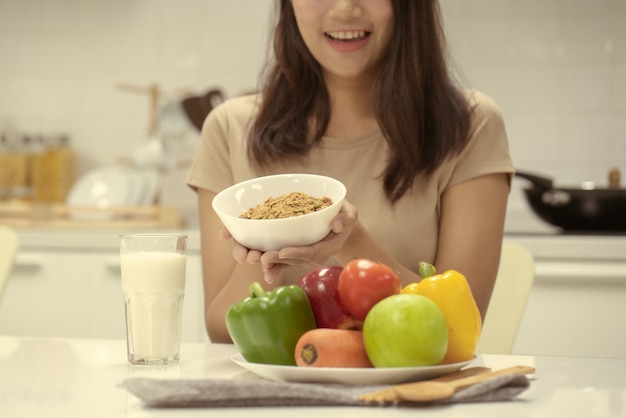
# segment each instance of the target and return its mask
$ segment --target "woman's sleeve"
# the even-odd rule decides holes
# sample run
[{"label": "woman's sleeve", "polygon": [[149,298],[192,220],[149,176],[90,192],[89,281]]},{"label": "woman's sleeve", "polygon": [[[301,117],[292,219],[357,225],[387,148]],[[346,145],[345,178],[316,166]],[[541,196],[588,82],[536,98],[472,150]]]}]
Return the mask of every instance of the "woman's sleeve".
[{"label": "woman's sleeve", "polygon": [[214,109],[206,118],[202,129],[199,143],[189,172],[186,180],[186,184],[195,190],[199,188],[209,190],[214,192],[218,192],[233,183],[232,176],[232,172],[229,159],[228,128],[228,106],[221,105]]},{"label": "woman's sleeve", "polygon": [[500,109],[492,99],[486,95],[477,91],[472,91],[469,97],[472,108],[472,119],[470,131],[470,138],[466,146],[457,158],[453,172],[448,183],[448,187],[479,176],[496,173],[504,173],[509,174],[509,179],[514,172],[514,167],[510,152],[504,121]]}]

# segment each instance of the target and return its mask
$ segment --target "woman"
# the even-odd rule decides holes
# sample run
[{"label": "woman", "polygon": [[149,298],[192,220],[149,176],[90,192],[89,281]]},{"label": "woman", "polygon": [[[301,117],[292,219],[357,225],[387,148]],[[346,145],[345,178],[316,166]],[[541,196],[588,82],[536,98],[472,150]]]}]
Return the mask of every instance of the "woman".
[{"label": "woman", "polygon": [[[201,142],[187,183],[198,191],[207,333],[213,342],[230,342],[223,316],[229,306],[247,296],[249,283],[265,280],[268,289],[296,282],[306,270],[321,264],[343,264],[356,257],[373,259],[388,265],[398,272],[403,285],[418,280],[418,261],[434,263],[439,271],[455,269],[466,275],[482,315],[486,312],[498,267],[512,166],[503,121],[496,105],[487,96],[455,86],[448,71],[438,1],[432,0],[279,0],[274,39],[274,60],[269,69],[261,94],[231,99],[211,112],[204,124]],[[312,246],[260,253],[233,243],[210,206],[215,193],[230,185],[253,177],[288,172],[317,173],[337,178],[347,186],[347,202],[332,223],[332,230],[326,238]]]}]

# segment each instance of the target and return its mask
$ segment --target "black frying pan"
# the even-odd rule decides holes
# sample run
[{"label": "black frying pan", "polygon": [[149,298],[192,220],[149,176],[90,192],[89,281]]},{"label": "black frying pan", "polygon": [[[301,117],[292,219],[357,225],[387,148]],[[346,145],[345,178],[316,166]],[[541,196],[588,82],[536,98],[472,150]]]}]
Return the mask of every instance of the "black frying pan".
[{"label": "black frying pan", "polygon": [[619,171],[612,170],[610,177],[612,185],[607,188],[591,188],[555,187],[551,179],[543,176],[521,171],[516,171],[516,176],[523,178],[531,182],[531,186],[524,189],[525,195],[531,208],[538,217],[550,224],[562,228],[567,231],[585,231],[589,232],[626,231],[626,189],[619,188]]}]

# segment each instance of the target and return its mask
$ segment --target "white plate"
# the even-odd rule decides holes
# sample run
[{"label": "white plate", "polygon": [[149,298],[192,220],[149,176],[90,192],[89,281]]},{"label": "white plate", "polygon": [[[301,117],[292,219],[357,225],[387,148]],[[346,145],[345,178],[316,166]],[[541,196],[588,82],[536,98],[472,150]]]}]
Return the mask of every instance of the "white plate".
[{"label": "white plate", "polygon": [[148,168],[137,168],[137,174],[141,177],[143,184],[143,193],[140,199],[137,204],[141,206],[149,206],[154,204],[156,199],[159,194],[161,183],[160,176],[156,169]]},{"label": "white plate", "polygon": [[128,175],[125,169],[118,167],[107,167],[94,170],[79,179],[70,190],[66,201],[67,205],[106,208],[127,205],[129,198],[133,192],[129,183]]},{"label": "white plate", "polygon": [[463,362],[450,364],[424,367],[373,368],[339,368],[317,367],[304,367],[264,364],[247,362],[240,353],[231,356],[231,360],[242,367],[266,379],[277,381],[312,383],[333,383],[369,385],[377,384],[381,385],[388,384],[396,384],[411,381],[427,380],[456,371],[471,363],[474,359]]},{"label": "white plate", "polygon": [[127,206],[137,206],[141,204],[144,195],[146,190],[145,181],[143,176],[139,170],[131,167],[127,167],[123,168],[120,168],[120,170],[125,176],[127,180],[127,193],[124,205]]},{"label": "white plate", "polygon": [[[68,206],[105,209],[117,207],[142,205],[144,201],[154,197],[155,185],[151,175],[147,175],[141,170],[130,167],[112,166],[92,170],[78,180],[71,189],[66,200]],[[70,214],[71,218],[93,220],[110,219],[115,215],[105,212],[79,212]]]}]

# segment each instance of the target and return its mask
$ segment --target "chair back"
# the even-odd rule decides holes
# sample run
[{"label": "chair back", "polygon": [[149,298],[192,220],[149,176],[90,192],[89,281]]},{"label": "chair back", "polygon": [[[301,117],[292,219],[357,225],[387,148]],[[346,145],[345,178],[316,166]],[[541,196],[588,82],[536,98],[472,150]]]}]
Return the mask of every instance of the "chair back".
[{"label": "chair back", "polygon": [[487,312],[484,319],[480,342],[477,348],[477,353],[492,354],[511,354],[535,276],[533,256],[527,249],[519,245],[505,242],[502,247],[502,251],[498,273]]},{"label": "chair back", "polygon": [[0,299],[1,299],[6,282],[14,264],[19,244],[18,238],[16,232],[11,228],[4,225],[0,225]]}]

